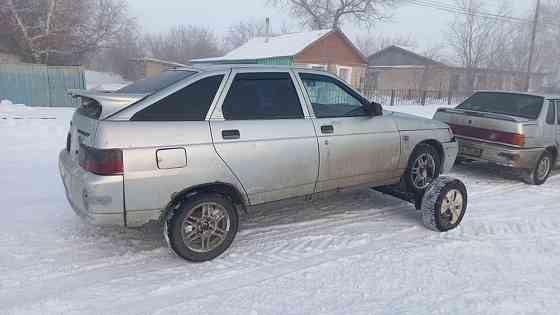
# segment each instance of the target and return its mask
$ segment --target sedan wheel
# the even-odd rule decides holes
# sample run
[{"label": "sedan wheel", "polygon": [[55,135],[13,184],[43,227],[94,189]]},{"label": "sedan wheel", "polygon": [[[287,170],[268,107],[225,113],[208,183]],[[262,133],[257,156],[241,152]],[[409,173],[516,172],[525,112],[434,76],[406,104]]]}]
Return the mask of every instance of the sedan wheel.
[{"label": "sedan wheel", "polygon": [[432,182],[435,177],[436,173],[436,166],[434,158],[429,153],[424,153],[417,158],[414,163],[411,173],[411,178],[415,188],[419,190],[423,190]]},{"label": "sedan wheel", "polygon": [[441,162],[438,151],[432,146],[427,144],[420,144],[415,148],[410,157],[409,164],[404,177],[406,183],[409,191],[418,195],[422,194],[440,174]]},{"label": "sedan wheel", "polygon": [[221,245],[225,240],[227,234],[231,226],[230,218],[224,207],[216,203],[211,202],[207,202],[198,205],[198,207],[189,210],[182,224],[182,237],[186,247],[195,252],[204,253],[210,252]]},{"label": "sedan wheel", "polygon": [[165,223],[164,230],[166,239],[173,252],[184,259],[195,262],[207,261],[217,257],[230,247],[237,233],[238,227],[238,216],[234,206],[230,200],[224,196],[217,194],[200,194],[192,197],[179,206],[170,216]]},{"label": "sedan wheel", "polygon": [[534,185],[541,185],[545,183],[549,177],[552,171],[555,162],[554,157],[549,151],[545,151],[538,160],[537,164],[534,169],[530,170],[524,170],[523,174],[523,179],[527,184]]}]

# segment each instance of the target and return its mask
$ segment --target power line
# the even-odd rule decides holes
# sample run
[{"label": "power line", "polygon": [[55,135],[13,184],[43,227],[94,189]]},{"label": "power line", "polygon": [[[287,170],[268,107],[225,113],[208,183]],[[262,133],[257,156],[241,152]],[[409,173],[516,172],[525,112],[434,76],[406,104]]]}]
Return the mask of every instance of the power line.
[{"label": "power line", "polygon": [[531,22],[529,20],[510,16],[504,15],[500,15],[488,12],[479,11],[477,12],[470,11],[467,9],[452,5],[444,3],[434,1],[424,0],[409,0],[410,3],[417,6],[432,8],[452,13],[481,17],[486,18],[506,20],[516,22],[527,23]]},{"label": "power line", "polygon": [[[492,19],[505,21],[523,24],[531,24],[534,22],[528,19],[505,15],[502,15],[489,12],[480,11],[474,12],[464,8],[449,4],[435,1],[425,0],[408,0],[409,3],[416,6],[430,8],[451,13],[472,16],[484,18],[488,19]],[[560,24],[545,21],[541,21],[541,24],[552,26],[560,27]]]}]

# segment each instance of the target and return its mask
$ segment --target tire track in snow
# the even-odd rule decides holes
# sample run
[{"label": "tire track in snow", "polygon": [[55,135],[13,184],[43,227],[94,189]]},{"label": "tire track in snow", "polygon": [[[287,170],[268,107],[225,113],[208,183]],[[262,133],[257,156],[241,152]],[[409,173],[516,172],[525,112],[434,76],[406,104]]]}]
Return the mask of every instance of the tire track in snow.
[{"label": "tire track in snow", "polygon": [[[377,248],[371,244],[384,239],[391,238],[403,234],[408,235],[410,231],[418,229],[416,226],[393,233],[386,234],[379,238],[372,240],[372,242],[349,248],[343,248],[296,260],[292,262],[279,265],[272,268],[266,266],[235,275],[229,278],[211,279],[191,285],[183,286],[175,286],[172,290],[160,292],[156,295],[149,296],[145,296],[141,299],[113,305],[105,309],[97,310],[102,313],[106,312],[139,314],[150,313],[161,310],[167,307],[184,303],[186,299],[194,299],[251,286],[270,280],[282,277],[340,259],[346,259],[351,256],[362,255],[367,252],[383,252],[389,250],[395,250],[395,246],[389,246]],[[189,292],[188,296],[184,292]],[[402,237],[399,241],[403,241]]]}]

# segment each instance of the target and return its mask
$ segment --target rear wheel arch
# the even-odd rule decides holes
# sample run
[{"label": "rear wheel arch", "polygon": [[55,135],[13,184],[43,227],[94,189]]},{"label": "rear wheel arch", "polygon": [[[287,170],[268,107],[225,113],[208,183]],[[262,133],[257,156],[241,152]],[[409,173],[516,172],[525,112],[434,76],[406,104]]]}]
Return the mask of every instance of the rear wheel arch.
[{"label": "rear wheel arch", "polygon": [[440,166],[443,166],[445,163],[445,149],[444,151],[443,146],[439,141],[432,139],[431,140],[427,140],[420,142],[417,146],[421,144],[423,144],[431,146],[435,149],[439,155],[439,158]]},{"label": "rear wheel arch", "polygon": [[173,211],[182,203],[186,200],[197,195],[207,193],[215,193],[223,196],[227,198],[232,202],[236,209],[246,209],[248,202],[248,198],[233,185],[221,182],[215,182],[211,183],[203,184],[186,188],[179,192],[174,193],[171,197],[171,200],[162,214],[161,220],[166,220],[171,216]]},{"label": "rear wheel arch", "polygon": [[443,166],[445,162],[445,154],[443,146],[438,140],[433,139],[429,139],[418,143],[411,152],[409,159],[409,163],[411,162],[410,161],[413,157],[413,152],[419,147],[423,145],[428,145],[434,148],[437,152],[439,156],[440,161],[440,166]]},{"label": "rear wheel arch", "polygon": [[553,155],[553,159],[555,163],[556,162],[558,158],[558,148],[555,146],[551,146],[546,148],[546,151],[548,151]]}]

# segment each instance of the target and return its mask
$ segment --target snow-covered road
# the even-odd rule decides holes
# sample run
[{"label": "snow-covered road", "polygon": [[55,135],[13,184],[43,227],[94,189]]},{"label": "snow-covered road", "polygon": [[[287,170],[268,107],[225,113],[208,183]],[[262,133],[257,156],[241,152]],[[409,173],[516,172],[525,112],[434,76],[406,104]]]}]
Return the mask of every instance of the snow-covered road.
[{"label": "snow-covered road", "polygon": [[0,314],[401,314],[558,314],[560,309],[560,175],[557,171],[544,187],[531,187],[520,182],[511,174],[483,164],[457,167],[451,174],[465,181],[470,191],[468,212],[461,227],[449,233],[438,234],[423,228],[420,214],[409,205],[393,198],[368,190],[355,190],[306,204],[261,209],[244,217],[241,230],[231,249],[214,261],[201,264],[190,264],[169,254],[157,225],[137,230],[95,227],[82,222],[68,206],[57,171],[57,153],[64,147],[71,111],[66,109],[32,109],[10,107],[0,111],[0,273]]}]

